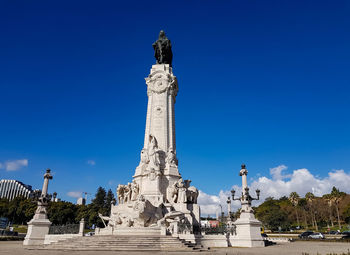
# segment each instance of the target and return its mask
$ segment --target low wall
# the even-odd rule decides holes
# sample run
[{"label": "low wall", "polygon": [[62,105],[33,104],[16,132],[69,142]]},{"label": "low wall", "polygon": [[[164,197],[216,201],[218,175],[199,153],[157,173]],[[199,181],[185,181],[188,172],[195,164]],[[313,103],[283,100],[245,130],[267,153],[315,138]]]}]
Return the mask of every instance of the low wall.
[{"label": "low wall", "polygon": [[65,240],[76,237],[83,236],[80,234],[56,234],[54,235],[50,234],[46,234],[45,237],[44,244],[48,245],[49,244],[60,241],[61,240]]},{"label": "low wall", "polygon": [[205,235],[201,237],[200,243],[203,247],[207,248],[212,247],[228,247],[228,241],[226,235]]}]

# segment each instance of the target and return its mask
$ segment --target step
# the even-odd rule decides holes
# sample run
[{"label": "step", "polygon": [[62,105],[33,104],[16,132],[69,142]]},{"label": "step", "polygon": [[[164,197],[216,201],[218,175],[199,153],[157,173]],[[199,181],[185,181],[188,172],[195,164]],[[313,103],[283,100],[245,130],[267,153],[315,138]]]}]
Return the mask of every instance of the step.
[{"label": "step", "polygon": [[92,250],[101,251],[158,251],[162,250],[181,251],[200,251],[202,247],[175,237],[170,236],[150,235],[137,235],[133,236],[129,235],[98,235],[100,236],[84,237],[76,237],[64,240],[60,240],[49,245],[42,246],[41,249],[54,250],[75,250],[94,251]]}]

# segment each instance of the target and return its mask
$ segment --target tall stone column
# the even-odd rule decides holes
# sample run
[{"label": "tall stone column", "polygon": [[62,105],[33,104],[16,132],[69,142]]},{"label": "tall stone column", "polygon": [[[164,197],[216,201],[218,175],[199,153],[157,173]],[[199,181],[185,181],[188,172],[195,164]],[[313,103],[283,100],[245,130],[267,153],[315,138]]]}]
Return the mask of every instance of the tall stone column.
[{"label": "tall stone column", "polygon": [[144,142],[143,148],[141,152],[141,161],[135,172],[134,178],[140,187],[140,194],[147,198],[147,199],[156,203],[163,202],[167,199],[167,194],[166,189],[180,178],[177,162],[176,153],[174,105],[178,89],[177,78],[173,75],[172,68],[169,64],[157,64],[152,66],[149,76],[146,78],[148,101]]},{"label": "tall stone column", "polygon": [[28,222],[28,227],[27,234],[23,243],[23,245],[40,245],[44,244],[45,236],[49,231],[51,224],[47,216],[47,207],[49,199],[47,192],[48,188],[49,180],[52,179],[51,170],[47,169],[44,175],[44,181],[41,195],[38,201],[38,206],[36,210],[35,214],[32,220]]}]

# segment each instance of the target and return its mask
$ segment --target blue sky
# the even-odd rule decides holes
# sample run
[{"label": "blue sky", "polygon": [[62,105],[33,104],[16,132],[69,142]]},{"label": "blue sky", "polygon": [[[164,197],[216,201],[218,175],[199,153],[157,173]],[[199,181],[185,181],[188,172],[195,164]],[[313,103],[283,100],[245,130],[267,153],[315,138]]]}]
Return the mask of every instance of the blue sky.
[{"label": "blue sky", "polygon": [[[347,177],[350,172],[350,87],[350,32],[350,1],[127,1],[11,1],[0,1],[0,117],[0,179],[16,179],[41,189],[43,171],[49,166],[55,174],[49,190],[58,192],[62,199],[76,201],[66,193],[86,191],[94,194],[98,186],[115,189],[117,184],[129,182],[138,163],[143,143],[147,99],[144,79],[155,62],[152,46],[161,28],[165,30],[173,45],[173,70],[179,81],[179,90],[176,105],[177,150],[181,174],[206,194],[215,195],[241,183],[238,174],[242,162],[246,163],[252,182],[262,176],[273,179],[269,169],[284,165],[285,179],[290,178],[294,170],[306,168],[316,179],[323,180],[329,178],[329,172],[342,169]],[[19,164],[16,170],[7,170],[10,163]]]}]

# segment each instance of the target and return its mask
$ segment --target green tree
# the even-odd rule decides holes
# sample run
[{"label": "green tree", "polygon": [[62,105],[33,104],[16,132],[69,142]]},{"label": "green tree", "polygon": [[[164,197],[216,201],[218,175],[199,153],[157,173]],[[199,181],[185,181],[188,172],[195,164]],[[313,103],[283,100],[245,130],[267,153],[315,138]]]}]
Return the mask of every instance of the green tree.
[{"label": "green tree", "polygon": [[[89,225],[95,224],[100,227],[104,226],[102,222],[102,221],[98,215],[100,213],[104,215],[109,214],[110,211],[106,211],[108,210],[107,205],[107,196],[105,188],[99,187],[97,190],[95,197],[92,201],[92,203],[88,205],[87,211],[88,217],[87,221]],[[110,207],[110,202],[109,204],[109,209]]]},{"label": "green tree", "polygon": [[288,215],[283,211],[282,211],[278,200],[275,200],[271,198],[269,198],[256,209],[256,216],[261,222],[262,220],[263,225],[272,230],[277,230],[279,227],[286,228],[291,224],[288,220]]},{"label": "green tree", "polygon": [[330,193],[332,201],[333,201],[336,209],[338,224],[339,229],[341,229],[340,215],[339,210],[339,203],[344,196],[345,194],[344,192],[340,192],[336,187],[333,187],[331,193]]},{"label": "green tree", "polygon": [[93,203],[96,207],[100,208],[104,208],[106,204],[106,190],[104,188],[100,187],[99,187],[95,195],[95,197],[92,201],[92,205]]},{"label": "green tree", "polygon": [[293,192],[289,195],[289,199],[291,203],[292,203],[295,208],[296,215],[297,221],[298,226],[300,226],[298,211],[298,205],[300,198],[300,197],[297,192]]},{"label": "green tree", "polygon": [[333,200],[331,194],[326,194],[321,197],[327,202],[329,214],[329,220],[331,224],[331,227],[334,227],[333,218],[332,210],[333,206]]},{"label": "green tree", "polygon": [[312,225],[315,227],[316,231],[318,231],[318,226],[315,215],[314,203],[316,198],[314,194],[310,192],[309,192],[305,194],[305,198],[307,201],[308,206],[310,210],[311,216]]},{"label": "green tree", "polygon": [[345,208],[343,214],[344,219],[346,223],[350,224],[350,204],[348,204]]},{"label": "green tree", "polygon": [[48,216],[53,225],[61,225],[77,223],[79,222],[76,219],[77,206],[69,202],[61,201],[57,201],[59,202],[50,202],[48,208]]},{"label": "green tree", "polygon": [[31,199],[22,199],[19,203],[16,214],[17,214],[19,218],[17,223],[22,224],[22,225],[30,221],[33,217],[35,213],[35,211],[37,207],[37,203],[36,203]]},{"label": "green tree", "polygon": [[114,195],[111,189],[109,189],[106,196],[106,202],[105,207],[106,211],[105,209],[105,214],[109,214],[111,209],[111,204],[114,203],[115,200]]},{"label": "green tree", "polygon": [[8,199],[4,198],[1,198],[0,201],[0,217],[4,217],[8,218],[8,211],[9,203]]},{"label": "green tree", "polygon": [[301,198],[298,203],[298,207],[301,208],[304,216],[304,227],[307,228],[308,228],[307,218],[306,213],[308,209],[307,202],[307,201],[305,198]]}]

